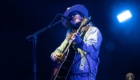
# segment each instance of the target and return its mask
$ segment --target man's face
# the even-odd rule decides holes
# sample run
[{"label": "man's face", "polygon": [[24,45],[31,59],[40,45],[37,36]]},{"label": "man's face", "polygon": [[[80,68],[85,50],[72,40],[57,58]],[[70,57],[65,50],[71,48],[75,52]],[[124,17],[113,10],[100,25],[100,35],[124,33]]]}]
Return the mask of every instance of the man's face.
[{"label": "man's face", "polygon": [[83,19],[83,14],[82,16],[79,12],[75,11],[73,13],[72,11],[69,15],[70,18],[71,16],[72,20],[70,20],[70,23],[76,28],[78,28],[80,25]]}]

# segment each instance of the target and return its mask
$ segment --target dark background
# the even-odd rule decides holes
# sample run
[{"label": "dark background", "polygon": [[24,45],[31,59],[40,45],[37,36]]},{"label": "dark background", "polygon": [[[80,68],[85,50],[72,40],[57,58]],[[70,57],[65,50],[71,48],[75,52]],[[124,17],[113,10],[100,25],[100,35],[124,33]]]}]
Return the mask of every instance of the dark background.
[{"label": "dark background", "polygon": [[[103,37],[103,41],[101,47],[99,56],[100,58],[100,62],[97,76],[97,80],[125,80],[125,77],[128,72],[132,72],[135,76],[135,80],[140,80],[140,30],[140,5],[140,0],[0,0],[0,80],[33,80],[33,64],[32,41],[28,42],[25,38],[29,35],[45,27],[53,20],[57,13],[64,13],[67,7],[70,7],[76,4],[83,4],[89,11],[89,15],[93,16],[92,17],[92,23],[99,28],[101,32]],[[37,80],[50,80],[51,75],[54,62],[50,60],[50,55],[61,43],[64,40],[67,29],[61,25],[61,22],[42,33],[37,36]],[[119,23],[117,19],[117,15],[124,10],[130,10],[132,14],[132,18],[124,22]],[[61,19],[59,15],[55,21],[55,22]]]}]

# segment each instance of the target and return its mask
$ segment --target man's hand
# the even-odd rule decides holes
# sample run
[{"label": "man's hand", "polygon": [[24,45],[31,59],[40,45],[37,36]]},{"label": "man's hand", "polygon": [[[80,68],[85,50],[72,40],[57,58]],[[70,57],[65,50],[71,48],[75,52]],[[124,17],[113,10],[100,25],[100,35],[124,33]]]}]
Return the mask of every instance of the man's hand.
[{"label": "man's hand", "polygon": [[53,61],[59,62],[63,60],[60,58],[62,58],[62,54],[58,53],[54,53],[52,56]]},{"label": "man's hand", "polygon": [[76,33],[74,33],[71,38],[76,44],[80,44],[81,42],[82,41],[80,36]]}]

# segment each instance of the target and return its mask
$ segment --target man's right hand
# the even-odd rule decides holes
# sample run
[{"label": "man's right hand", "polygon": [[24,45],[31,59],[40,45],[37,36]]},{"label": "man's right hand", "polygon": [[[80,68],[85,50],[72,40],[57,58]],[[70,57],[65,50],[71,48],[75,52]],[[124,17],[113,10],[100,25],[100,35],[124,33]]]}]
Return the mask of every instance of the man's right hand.
[{"label": "man's right hand", "polygon": [[53,61],[59,62],[63,60],[60,58],[62,58],[62,54],[58,53],[54,53],[52,56]]}]

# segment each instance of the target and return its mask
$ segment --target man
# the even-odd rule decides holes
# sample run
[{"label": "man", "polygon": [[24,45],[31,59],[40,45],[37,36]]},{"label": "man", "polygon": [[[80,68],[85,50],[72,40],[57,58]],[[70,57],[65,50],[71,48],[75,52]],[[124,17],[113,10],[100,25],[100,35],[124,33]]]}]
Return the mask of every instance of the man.
[{"label": "man", "polygon": [[91,22],[85,26],[81,29],[80,34],[77,34],[76,32],[79,27],[87,20],[89,16],[88,15],[88,11],[83,5],[77,4],[67,9],[67,10],[64,14],[64,15],[72,18],[72,20],[64,20],[62,23],[65,27],[69,29],[67,32],[65,40],[62,43],[51,55],[51,59],[54,61],[58,62],[61,61],[62,53],[69,42],[71,40],[73,40],[73,43],[70,50],[73,50],[75,54],[74,60],[69,73],[70,73],[66,80],[90,80],[95,80],[96,74],[97,74],[97,70],[99,62],[99,58],[98,58],[100,47],[102,41],[102,37],[100,32],[98,28],[94,27],[92,23]]}]

